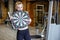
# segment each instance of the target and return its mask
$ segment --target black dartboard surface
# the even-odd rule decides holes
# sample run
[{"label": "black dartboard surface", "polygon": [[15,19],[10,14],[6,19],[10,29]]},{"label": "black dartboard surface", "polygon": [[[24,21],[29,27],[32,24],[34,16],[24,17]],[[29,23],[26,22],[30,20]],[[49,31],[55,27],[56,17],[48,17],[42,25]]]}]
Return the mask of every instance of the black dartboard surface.
[{"label": "black dartboard surface", "polygon": [[28,13],[27,13],[23,11],[18,11],[14,12],[12,21],[11,21],[15,28],[22,28],[28,26],[30,21],[29,22],[30,17],[29,17]]}]

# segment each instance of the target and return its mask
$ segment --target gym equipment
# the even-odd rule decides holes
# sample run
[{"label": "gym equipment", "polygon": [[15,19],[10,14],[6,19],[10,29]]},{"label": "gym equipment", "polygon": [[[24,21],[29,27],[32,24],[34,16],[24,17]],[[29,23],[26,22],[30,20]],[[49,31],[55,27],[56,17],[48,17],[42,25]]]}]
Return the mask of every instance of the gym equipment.
[{"label": "gym equipment", "polygon": [[53,2],[53,0],[50,0],[49,3],[49,8],[48,15],[48,19],[47,30],[46,40],[49,40],[49,34],[48,36],[49,30],[50,25],[51,27],[51,22],[52,14]]},{"label": "gym equipment", "polygon": [[56,22],[52,24],[51,22],[52,14],[53,2],[53,0],[50,0],[49,5],[49,9],[48,16],[48,20],[47,31],[46,40],[60,40],[60,35],[59,37],[60,30],[59,32],[60,28],[59,30],[60,26],[60,24],[57,24],[58,20],[56,20],[58,17],[57,18],[58,14],[57,16],[58,12],[59,2],[59,0],[55,0],[55,17],[56,19],[55,20]]},{"label": "gym equipment", "polygon": [[16,11],[15,13],[14,11],[13,18],[11,21],[15,28],[23,28],[29,25],[30,24],[30,20],[29,22],[30,18],[27,12],[23,11]]}]

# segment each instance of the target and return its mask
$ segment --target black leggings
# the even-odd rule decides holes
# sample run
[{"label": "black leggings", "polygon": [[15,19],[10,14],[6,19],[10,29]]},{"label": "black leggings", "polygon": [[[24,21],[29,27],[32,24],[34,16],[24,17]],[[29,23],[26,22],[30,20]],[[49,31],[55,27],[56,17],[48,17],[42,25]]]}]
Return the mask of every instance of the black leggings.
[{"label": "black leggings", "polygon": [[22,39],[27,40],[31,40],[30,33],[29,35],[29,30],[27,29],[25,30],[18,30],[17,33],[17,40],[24,40]]}]

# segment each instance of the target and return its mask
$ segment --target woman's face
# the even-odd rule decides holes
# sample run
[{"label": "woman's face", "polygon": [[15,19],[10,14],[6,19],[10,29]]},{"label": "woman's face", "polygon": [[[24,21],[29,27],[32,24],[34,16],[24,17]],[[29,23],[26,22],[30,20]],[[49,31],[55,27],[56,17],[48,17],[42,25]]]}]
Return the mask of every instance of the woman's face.
[{"label": "woman's face", "polygon": [[19,11],[22,11],[23,9],[23,4],[21,4],[17,5],[17,8],[15,8]]}]

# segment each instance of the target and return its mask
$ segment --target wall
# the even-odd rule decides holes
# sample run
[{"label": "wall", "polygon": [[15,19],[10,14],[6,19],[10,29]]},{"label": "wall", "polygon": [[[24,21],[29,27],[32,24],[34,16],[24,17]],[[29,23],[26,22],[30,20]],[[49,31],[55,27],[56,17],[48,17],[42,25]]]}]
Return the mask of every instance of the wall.
[{"label": "wall", "polygon": [[35,17],[36,10],[35,12],[36,8],[36,4],[44,5],[44,12],[48,12],[48,4],[50,3],[46,2],[30,2],[30,5],[29,10],[28,10],[32,19],[32,21],[31,25],[35,26],[33,25],[35,25],[35,20],[34,20],[36,16]]},{"label": "wall", "polygon": [[47,33],[48,38],[45,39],[49,40],[60,40],[60,23],[59,25],[53,24],[52,23],[50,27],[49,25],[48,35]]},{"label": "wall", "polygon": [[24,10],[28,11],[30,16],[32,20],[31,24],[30,25],[30,26],[34,26],[34,16],[33,9],[33,5],[29,2],[26,0],[24,0],[22,1],[24,6]]},{"label": "wall", "polygon": [[59,2],[59,6],[58,11],[59,9],[58,14],[58,24],[60,24],[60,4]]},{"label": "wall", "polygon": [[1,4],[2,14],[2,18],[0,20],[0,24],[4,22],[4,21],[7,17],[7,10],[3,2],[1,0]]}]

